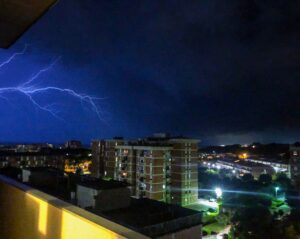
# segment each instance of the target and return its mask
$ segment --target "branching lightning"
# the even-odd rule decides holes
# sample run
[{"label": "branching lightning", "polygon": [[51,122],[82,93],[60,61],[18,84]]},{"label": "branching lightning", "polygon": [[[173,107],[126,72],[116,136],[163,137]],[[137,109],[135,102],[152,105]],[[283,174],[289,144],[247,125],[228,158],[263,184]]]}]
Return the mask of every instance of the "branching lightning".
[{"label": "branching lightning", "polygon": [[[22,94],[38,109],[49,113],[56,118],[61,119],[58,114],[59,110],[55,108],[55,104],[51,104],[45,105],[40,104],[38,100],[36,99],[38,95],[54,92],[61,94],[68,95],[77,99],[81,101],[81,103],[86,103],[93,112],[101,119],[101,112],[96,102],[101,99],[100,98],[76,92],[75,90],[67,88],[62,88],[54,86],[39,86],[41,82],[38,82],[40,76],[46,73],[59,61],[61,57],[59,57],[46,67],[40,70],[30,78],[24,82],[16,86],[8,87],[0,87],[0,98],[7,100],[9,100],[9,98],[5,96],[12,93]],[[25,46],[23,50],[20,52],[15,53],[6,60],[0,63],[0,70],[4,67],[9,64],[18,56],[22,55],[26,52],[27,46]]]},{"label": "branching lightning", "polygon": [[4,67],[6,65],[7,65],[13,61],[17,56],[22,55],[26,52],[27,48],[27,45],[25,45],[23,50],[20,52],[15,53],[6,60],[0,64],[0,69]]}]

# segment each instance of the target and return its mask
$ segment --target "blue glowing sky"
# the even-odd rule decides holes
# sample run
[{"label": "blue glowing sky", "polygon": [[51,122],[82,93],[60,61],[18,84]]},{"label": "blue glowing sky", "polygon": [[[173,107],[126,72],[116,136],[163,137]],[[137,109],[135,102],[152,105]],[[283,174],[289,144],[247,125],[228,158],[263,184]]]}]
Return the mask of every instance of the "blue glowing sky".
[{"label": "blue glowing sky", "polygon": [[112,1],[78,0],[62,0],[39,21],[9,50],[0,50],[0,64],[14,53],[19,52],[28,44],[25,54],[16,57],[13,62],[0,70],[0,87],[12,87],[28,80],[42,68],[49,66],[58,57],[62,57],[50,70],[39,77],[37,87],[52,86],[71,89],[77,92],[103,98],[97,102],[101,113],[101,120],[90,106],[71,96],[52,91],[37,95],[35,99],[42,105],[53,104],[62,120],[34,106],[24,95],[17,93],[10,93],[4,96],[8,99],[0,99],[0,141],[5,142],[62,142],[69,138],[80,139],[86,143],[95,138],[109,138],[114,136],[137,137],[147,136],[155,132],[167,132],[201,138],[206,143],[226,144],[231,143],[248,143],[254,141],[271,142],[292,142],[299,139],[300,103],[299,71],[300,53],[299,38],[300,34],[299,15],[295,9],[299,8],[297,1],[268,1],[262,2],[234,0],[223,2],[215,0],[191,1],[116,0]]}]

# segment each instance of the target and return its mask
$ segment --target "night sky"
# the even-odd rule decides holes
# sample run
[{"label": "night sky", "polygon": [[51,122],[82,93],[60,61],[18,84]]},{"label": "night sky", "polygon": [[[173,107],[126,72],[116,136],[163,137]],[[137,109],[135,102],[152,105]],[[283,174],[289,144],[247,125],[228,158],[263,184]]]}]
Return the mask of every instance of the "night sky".
[{"label": "night sky", "polygon": [[254,141],[269,142],[293,142],[300,139],[300,2],[296,0],[268,0],[264,1],[236,0],[221,1],[213,0],[191,0],[185,1],[141,0],[60,0],[58,4],[54,7],[38,22],[9,50],[0,50],[0,62],[8,58],[12,53],[22,51],[25,44],[30,44],[25,54],[17,57],[10,65],[6,65],[0,72],[0,87],[15,86],[27,80],[40,69],[47,66],[61,55],[61,58],[53,68],[39,78],[39,86],[52,85],[103,98],[98,104],[102,112],[101,119],[86,105],[73,97],[51,92],[35,97],[41,105],[54,104],[62,120],[36,108],[21,94],[12,93],[5,95],[7,100],[0,98],[0,142],[22,142],[61,142],[71,138],[80,139],[86,143],[95,138],[109,138],[115,136],[122,136],[129,138],[146,136],[156,132],[167,132],[177,135],[186,135],[202,139],[204,144],[250,143]]}]

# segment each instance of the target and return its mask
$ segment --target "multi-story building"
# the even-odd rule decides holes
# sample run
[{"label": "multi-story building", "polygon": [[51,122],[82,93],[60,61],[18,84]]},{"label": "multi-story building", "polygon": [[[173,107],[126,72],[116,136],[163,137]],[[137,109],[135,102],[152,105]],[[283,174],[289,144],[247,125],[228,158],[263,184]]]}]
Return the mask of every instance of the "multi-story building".
[{"label": "multi-story building", "polygon": [[179,138],[175,138],[169,140],[173,147],[171,153],[172,157],[171,166],[171,171],[172,193],[171,202],[177,204],[185,205],[190,204],[194,202],[198,199],[198,167],[197,163],[198,157],[198,148],[199,140],[191,139]]},{"label": "multi-story building", "polygon": [[291,177],[292,179],[300,175],[300,144],[298,143],[294,143],[296,144],[290,145],[290,169]]},{"label": "multi-story building", "polygon": [[115,169],[114,171],[116,161],[115,158],[116,158],[115,153],[115,147],[119,145],[123,145],[125,141],[120,137],[116,137],[116,138],[108,140],[94,140],[91,145],[93,158],[93,163],[91,169],[91,173],[93,177],[104,177],[115,178]]},{"label": "multi-story building", "polygon": [[[105,141],[94,141],[92,146],[94,165],[92,170],[94,176],[107,175],[116,180],[127,182],[130,186],[132,196],[139,198],[143,197],[180,205],[187,205],[195,202],[198,197],[198,186],[197,153],[199,140],[183,138],[172,138],[159,135],[159,137],[153,137],[142,140],[126,142],[127,141],[116,142],[111,140]],[[107,148],[101,145],[111,145]]]},{"label": "multi-story building", "polygon": [[209,163],[205,164],[210,168],[221,169],[226,169],[231,171],[232,175],[239,177],[243,176],[245,174],[252,174],[255,179],[259,178],[261,174],[265,174],[274,175],[276,172],[274,168],[272,166],[260,163],[233,158],[221,158],[223,159],[219,159],[212,163]]},{"label": "multi-story building", "polygon": [[89,166],[91,159],[91,154],[90,150],[86,149],[74,149],[52,148],[42,148],[37,151],[30,150],[22,152],[10,150],[0,150],[0,168],[9,167],[23,168],[30,167],[52,167],[63,170],[67,172],[76,172],[77,168],[83,171],[82,173],[89,173]]},{"label": "multi-story building", "polygon": [[68,140],[70,141],[66,141],[65,144],[65,148],[78,149],[82,148],[83,147],[81,142],[77,140]]},{"label": "multi-story building", "polygon": [[116,146],[116,162],[114,175],[116,180],[125,181],[131,185],[131,189],[132,195],[138,198],[144,197],[161,201],[170,202],[170,172],[171,156],[170,152],[173,147],[167,146],[150,145],[130,145]]},{"label": "multi-story building", "polygon": [[288,161],[288,160],[279,159],[275,158],[248,158],[244,160],[246,161],[270,166],[275,170],[276,173],[285,173],[290,179],[290,165]]}]

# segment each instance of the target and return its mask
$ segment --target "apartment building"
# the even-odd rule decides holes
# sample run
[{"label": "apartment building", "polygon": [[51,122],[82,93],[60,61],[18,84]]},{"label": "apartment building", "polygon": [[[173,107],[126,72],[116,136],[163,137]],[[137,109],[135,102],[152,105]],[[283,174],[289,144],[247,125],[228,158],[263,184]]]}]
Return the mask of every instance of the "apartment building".
[{"label": "apartment building", "polygon": [[292,145],[290,145],[290,168],[291,178],[293,179],[298,176],[300,175],[300,143],[296,143]]},{"label": "apartment building", "polygon": [[93,157],[92,161],[93,163],[91,169],[91,175],[94,177],[104,177],[115,178],[115,169],[116,165],[115,154],[115,147],[119,145],[122,145],[126,142],[120,137],[115,137],[117,138],[106,140],[94,140],[91,145]]},{"label": "apartment building", "polygon": [[65,144],[65,148],[78,149],[83,148],[83,146],[81,142],[82,141],[74,140],[68,140],[70,141],[66,141]]},{"label": "apartment building", "polygon": [[289,160],[284,159],[270,158],[248,158],[244,160],[246,161],[270,166],[275,170],[276,173],[285,173],[290,179],[290,165],[288,161]]},{"label": "apartment building", "polygon": [[[126,142],[124,140],[120,143],[111,144],[111,140],[104,141],[92,150],[94,155],[95,165],[93,166],[94,176],[101,175],[95,171],[100,171],[99,165],[103,165],[103,175],[107,175],[116,180],[127,182],[130,186],[132,196],[139,198],[147,198],[174,204],[183,205],[187,205],[195,202],[198,197],[198,182],[197,159],[198,144],[199,140],[183,138],[172,138],[160,135],[153,137],[141,140]],[[112,147],[99,149],[98,148],[107,143]],[[100,150],[107,157],[99,157]]]},{"label": "apartment building", "polygon": [[[59,148],[42,148],[38,150],[34,150],[30,147],[24,149],[23,146],[21,151],[19,151],[19,147],[16,147],[17,150],[0,150],[0,168],[7,167],[7,166],[19,168],[34,167],[52,167],[69,172],[74,171],[79,168],[79,164],[83,164],[82,167],[83,173],[89,173],[89,163],[91,159],[90,150],[82,148],[83,149]],[[23,151],[26,149],[27,151]]]},{"label": "apartment building", "polygon": [[172,157],[172,161],[171,168],[172,166],[171,175],[172,187],[171,189],[172,193],[171,202],[175,204],[186,205],[193,203],[198,199],[198,168],[197,164],[198,156],[198,148],[199,140],[191,139],[179,138],[175,138],[169,140],[173,147],[171,153]]},{"label": "apartment building", "polygon": [[121,181],[125,181],[131,185],[130,189],[133,196],[137,198],[145,197],[151,199],[162,201],[170,202],[170,166],[171,160],[170,151],[172,148],[168,146],[145,145],[139,144],[141,145],[130,145],[116,146],[116,156],[115,179]]}]

